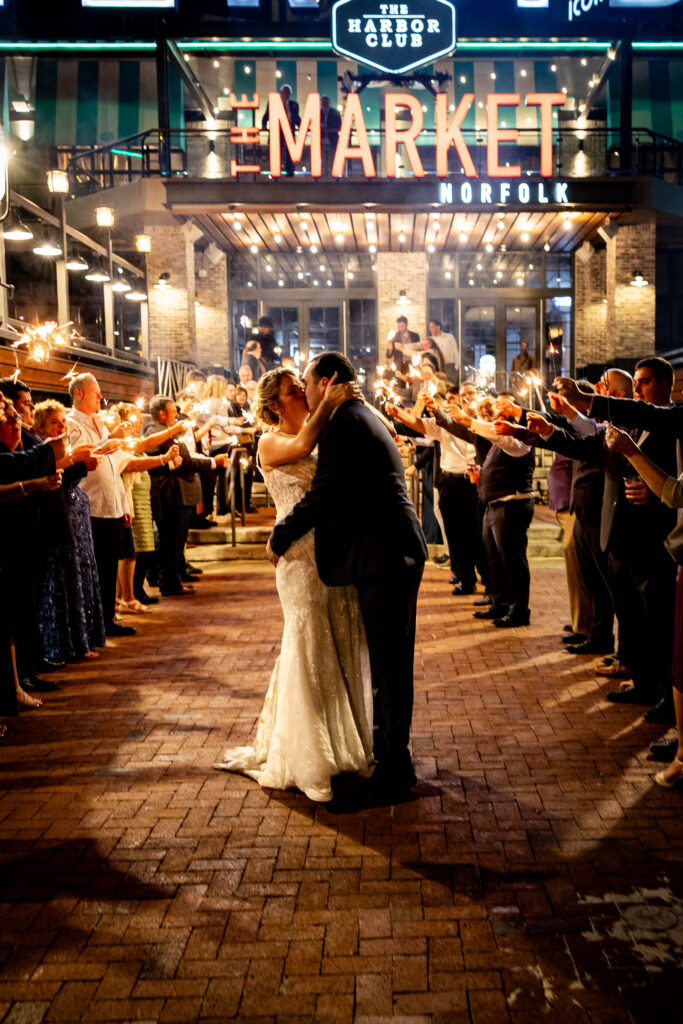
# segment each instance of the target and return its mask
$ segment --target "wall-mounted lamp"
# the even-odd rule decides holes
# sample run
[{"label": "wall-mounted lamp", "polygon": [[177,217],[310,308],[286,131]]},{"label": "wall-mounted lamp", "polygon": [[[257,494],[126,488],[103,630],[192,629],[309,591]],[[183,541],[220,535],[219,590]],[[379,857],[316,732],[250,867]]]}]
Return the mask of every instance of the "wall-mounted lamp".
[{"label": "wall-mounted lamp", "polygon": [[640,288],[647,286],[649,282],[645,279],[641,271],[633,271],[633,277],[629,285]]},{"label": "wall-mounted lamp", "polygon": [[115,217],[114,216],[114,209],[107,207],[98,207],[95,211],[97,225],[100,227],[110,228],[114,226]]},{"label": "wall-mounted lamp", "polygon": [[209,148],[209,153],[215,153],[215,141],[212,139],[209,140],[209,145],[208,150]]},{"label": "wall-mounted lamp", "polygon": [[124,295],[125,299],[129,301],[142,302],[147,300],[147,294],[141,291],[135,291],[131,290]]},{"label": "wall-mounted lamp", "polygon": [[411,300],[407,296],[406,291],[402,289],[399,293],[399,296],[396,302],[396,306],[403,308],[408,306],[411,304]]},{"label": "wall-mounted lamp", "polygon": [[170,273],[165,272],[160,275],[158,280],[154,287],[156,289],[162,290],[170,287],[169,283],[170,279]]},{"label": "wall-mounted lamp", "polygon": [[152,241],[151,236],[144,234],[139,234],[135,236],[135,244],[137,252],[147,253],[151,252],[151,245]]}]

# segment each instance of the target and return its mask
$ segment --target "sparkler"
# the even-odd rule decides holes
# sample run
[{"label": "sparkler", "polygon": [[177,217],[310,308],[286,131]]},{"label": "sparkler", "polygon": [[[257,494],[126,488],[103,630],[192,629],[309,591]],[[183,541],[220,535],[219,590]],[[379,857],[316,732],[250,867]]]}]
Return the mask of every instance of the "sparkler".
[{"label": "sparkler", "polygon": [[69,382],[77,376],[76,370],[79,364],[80,360],[77,360],[73,365],[71,369],[61,378],[62,381]]},{"label": "sparkler", "polygon": [[139,410],[143,411],[146,401],[146,396],[142,395],[136,399],[134,403]]},{"label": "sparkler", "polygon": [[[76,336],[76,332],[68,332],[71,322],[59,326],[55,321],[46,321],[38,324],[26,326],[12,346],[15,350],[23,346],[26,350],[28,358],[36,362],[44,362],[48,360],[55,350],[68,345],[72,337]],[[11,329],[16,331],[16,327]]]}]

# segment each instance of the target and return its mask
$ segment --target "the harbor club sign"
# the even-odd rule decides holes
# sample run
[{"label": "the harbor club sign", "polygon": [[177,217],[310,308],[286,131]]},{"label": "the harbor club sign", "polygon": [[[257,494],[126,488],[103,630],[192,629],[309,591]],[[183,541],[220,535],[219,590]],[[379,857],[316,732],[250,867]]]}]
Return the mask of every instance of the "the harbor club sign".
[{"label": "the harbor club sign", "polygon": [[409,0],[405,3],[385,3],[374,0],[337,0],[332,9],[332,44],[335,51],[364,65],[392,74],[401,74],[420,67],[452,52],[456,45],[455,6],[448,0]]}]

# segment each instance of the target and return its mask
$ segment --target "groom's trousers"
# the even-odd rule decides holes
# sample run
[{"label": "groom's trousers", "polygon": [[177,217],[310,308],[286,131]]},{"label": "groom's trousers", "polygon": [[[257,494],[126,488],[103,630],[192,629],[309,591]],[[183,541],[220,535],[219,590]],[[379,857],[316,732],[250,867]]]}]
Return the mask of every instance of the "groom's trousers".
[{"label": "groom's trousers", "polygon": [[409,773],[412,769],[408,747],[413,704],[413,671],[417,600],[424,564],[420,563],[356,581],[371,665],[374,715],[374,757],[382,768],[393,774]]}]

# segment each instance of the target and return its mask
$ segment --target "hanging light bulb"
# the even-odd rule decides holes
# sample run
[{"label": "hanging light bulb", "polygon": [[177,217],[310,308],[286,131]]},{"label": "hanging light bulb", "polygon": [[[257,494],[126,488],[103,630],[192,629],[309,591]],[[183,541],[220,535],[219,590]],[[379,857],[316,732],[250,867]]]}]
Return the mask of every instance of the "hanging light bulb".
[{"label": "hanging light bulb", "polygon": [[75,272],[84,272],[89,269],[89,265],[83,257],[77,254],[74,254],[66,261],[66,269]]},{"label": "hanging light bulb", "polygon": [[97,283],[105,283],[110,280],[110,276],[101,263],[95,265],[85,274],[85,279]]},{"label": "hanging light bulb", "polygon": [[20,219],[15,209],[13,209],[6,225],[3,229],[3,236],[5,240],[14,241],[30,240],[33,236],[32,232]]}]

